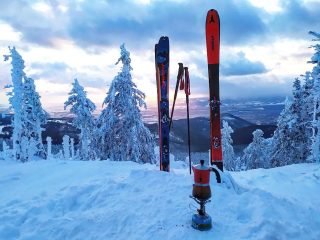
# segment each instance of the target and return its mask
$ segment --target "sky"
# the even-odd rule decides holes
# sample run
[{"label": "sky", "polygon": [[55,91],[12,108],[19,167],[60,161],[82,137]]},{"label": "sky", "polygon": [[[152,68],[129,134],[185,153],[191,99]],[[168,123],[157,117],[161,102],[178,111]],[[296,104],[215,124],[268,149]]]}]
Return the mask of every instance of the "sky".
[{"label": "sky", "polygon": [[[213,8],[219,11],[221,28],[220,73],[220,94],[222,99],[252,99],[266,97],[290,96],[293,80],[313,67],[307,63],[313,51],[309,48],[312,37],[307,34],[309,30],[320,32],[320,0],[160,0],[56,0],[38,1],[0,0],[0,55],[9,54],[8,46],[15,46],[25,61],[27,76],[34,78],[44,107],[48,112],[63,111],[63,104],[67,99],[74,77],[84,86],[89,98],[101,109],[102,103],[112,80],[120,70],[120,66],[115,65],[120,53],[119,47],[123,42],[131,54],[133,80],[146,95],[147,106],[156,107],[156,93],[154,61],[154,46],[161,36],[170,36],[170,96],[173,96],[179,61],[189,67],[191,83],[191,98],[208,98],[208,76],[205,40],[205,19],[208,10]],[[0,59],[0,106],[7,106],[8,102],[3,87],[11,82],[10,63]],[[184,101],[183,93],[178,94],[179,101]]]}]

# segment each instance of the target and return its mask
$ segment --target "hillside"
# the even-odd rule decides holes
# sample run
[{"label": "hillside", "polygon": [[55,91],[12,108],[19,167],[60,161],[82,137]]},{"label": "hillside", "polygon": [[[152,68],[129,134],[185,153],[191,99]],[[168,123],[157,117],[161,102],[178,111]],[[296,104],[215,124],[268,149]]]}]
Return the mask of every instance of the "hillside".
[{"label": "hillside", "polygon": [[[227,121],[234,130],[234,132],[231,136],[234,142],[233,146],[241,145],[242,147],[252,142],[252,132],[258,128],[264,131],[264,137],[267,138],[272,136],[276,126],[272,125],[257,125],[249,122],[239,117],[237,117],[229,113],[225,113],[221,115],[221,121]],[[209,148],[210,138],[210,123],[208,118],[199,117],[190,119],[191,147],[192,152],[207,152]],[[171,141],[172,145],[171,150],[174,155],[180,152],[187,152],[188,143],[187,136],[187,119],[182,119],[180,120],[175,120],[173,124],[171,136],[172,136]],[[157,125],[155,124],[150,128],[155,132]]]}]

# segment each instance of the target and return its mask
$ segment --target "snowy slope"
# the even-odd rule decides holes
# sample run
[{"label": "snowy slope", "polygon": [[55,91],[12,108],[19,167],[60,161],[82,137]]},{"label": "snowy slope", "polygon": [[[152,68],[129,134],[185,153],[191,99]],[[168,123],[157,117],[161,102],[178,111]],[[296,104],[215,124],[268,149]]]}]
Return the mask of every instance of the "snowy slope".
[{"label": "snowy slope", "polygon": [[22,164],[0,161],[0,239],[113,239],[261,239],[320,239],[320,165],[304,164],[266,170],[261,169],[231,174],[242,189],[236,192],[229,184],[216,185],[212,180],[213,201],[207,205],[207,210],[213,219],[213,229],[207,232],[196,231],[191,226],[191,216],[195,212],[193,200],[188,197],[191,193],[192,179],[182,162],[174,164],[174,169],[170,174],[158,171],[158,167],[150,165],[141,165],[131,162],[119,162],[103,161],[99,162],[63,161],[41,161]]}]

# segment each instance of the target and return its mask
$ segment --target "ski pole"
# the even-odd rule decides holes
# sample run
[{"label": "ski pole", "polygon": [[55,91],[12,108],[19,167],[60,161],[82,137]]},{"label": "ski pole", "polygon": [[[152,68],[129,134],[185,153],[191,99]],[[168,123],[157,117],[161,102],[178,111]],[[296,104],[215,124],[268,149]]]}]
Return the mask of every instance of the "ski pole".
[{"label": "ski pole", "polygon": [[176,85],[175,89],[173,105],[172,107],[170,120],[169,127],[169,132],[171,129],[173,118],[174,109],[177,96],[180,80],[183,78],[184,69],[183,68],[183,63],[177,63],[179,64],[179,68],[178,72]]},{"label": "ski pole", "polygon": [[190,87],[190,83],[189,72],[187,67],[184,67],[185,79],[185,93],[186,97],[187,111],[187,116],[188,134],[188,144],[189,162],[189,171],[191,175],[191,152],[190,145],[191,147],[190,140],[190,130],[189,113],[189,103]]}]

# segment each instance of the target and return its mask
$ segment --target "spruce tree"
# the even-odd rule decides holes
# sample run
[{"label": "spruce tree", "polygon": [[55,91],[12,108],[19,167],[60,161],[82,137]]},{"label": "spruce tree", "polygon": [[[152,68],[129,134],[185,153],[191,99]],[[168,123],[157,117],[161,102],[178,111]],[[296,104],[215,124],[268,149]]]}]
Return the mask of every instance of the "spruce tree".
[{"label": "spruce tree", "polygon": [[233,141],[231,137],[231,135],[234,131],[233,130],[229,125],[227,121],[223,121],[222,136],[222,148],[223,160],[224,168],[229,171],[235,171],[239,170],[239,166],[240,167],[236,161],[237,160],[235,156],[233,147],[232,145]]},{"label": "spruce tree", "polygon": [[14,111],[13,124],[13,132],[12,136],[13,148],[13,154],[15,158],[19,161],[25,161],[25,157],[22,154],[22,148],[21,148],[23,128],[22,125],[22,114],[23,92],[23,79],[25,76],[24,67],[24,62],[21,56],[15,48],[16,47],[10,48],[9,46],[10,55],[4,55],[5,61],[8,61],[11,57],[11,63],[12,67],[11,71],[12,85],[5,86],[7,88],[11,88],[11,91],[7,93],[9,97],[10,108]]},{"label": "spruce tree", "polygon": [[24,78],[23,91],[22,116],[23,121],[22,122],[23,131],[22,136],[23,136],[22,147],[27,150],[24,155],[28,157],[29,159],[36,155],[46,159],[46,153],[44,147],[42,143],[42,132],[43,130],[41,126],[45,124],[47,120],[48,115],[42,107],[40,100],[40,96],[36,90],[33,78]]},{"label": "spruce tree", "polygon": [[131,63],[130,54],[123,45],[120,46],[121,51],[120,56],[116,64],[121,62],[122,66],[121,70],[113,80],[103,103],[105,107],[102,111],[98,121],[100,141],[102,147],[101,152],[101,157],[105,159],[108,158],[115,161],[124,161],[131,160],[136,162],[149,163],[155,163],[154,144],[153,137],[148,129],[144,126],[139,107],[147,107],[144,100],[145,94],[138,89],[135,83],[133,83],[131,73]]},{"label": "spruce tree", "polygon": [[274,167],[286,165],[292,163],[292,151],[294,151],[292,144],[290,131],[292,124],[292,117],[290,109],[291,103],[287,97],[285,103],[285,107],[281,112],[277,122],[277,127],[274,133],[270,155],[271,159],[271,166]]},{"label": "spruce tree", "polygon": [[[281,113],[278,119],[277,128],[272,139],[272,145],[270,149],[270,153],[272,166],[278,166],[309,161],[320,161],[319,154],[320,150],[320,72],[320,44],[316,44],[311,47],[316,51],[308,62],[314,65],[312,72],[308,71],[303,75],[304,79],[304,83],[302,87],[299,79],[295,79],[293,86],[293,98],[292,102],[286,101],[285,109]],[[310,31],[309,33],[314,37],[313,41],[320,42],[320,34]]]},{"label": "spruce tree", "polygon": [[293,85],[293,99],[291,107],[291,113],[294,118],[293,124],[291,128],[291,132],[294,150],[293,151],[294,157],[293,162],[298,163],[305,162],[309,154],[309,147],[310,143],[309,138],[309,131],[310,133],[308,119],[305,118],[304,111],[304,104],[303,93],[300,80],[296,78]]},{"label": "spruce tree", "polygon": [[11,92],[8,93],[9,98],[9,102],[14,113],[13,126],[13,133],[12,137],[13,145],[13,152],[16,159],[23,162],[27,161],[35,155],[45,158],[46,154],[42,142],[42,130],[41,125],[46,123],[47,114],[42,108],[39,95],[36,90],[33,78],[27,78],[24,72],[24,62],[21,56],[14,47],[9,49],[11,54],[9,55],[5,55],[5,61],[12,59],[12,68],[11,73],[13,85],[6,86],[6,88],[12,88]]},{"label": "spruce tree", "polygon": [[[320,150],[320,45],[318,43],[312,46],[315,52],[311,58],[312,59],[308,62],[314,65],[311,74],[313,81],[313,87],[309,98],[309,102],[312,102],[313,112],[312,110],[311,118],[312,132],[310,137],[311,143],[310,151],[310,155],[309,160],[316,162],[320,162],[320,158],[319,154]],[[310,31],[309,33],[314,37],[313,41],[318,42],[320,41],[320,34],[315,32]]]},{"label": "spruce tree", "polygon": [[301,86],[301,82],[297,77],[293,84],[293,92],[292,90],[293,97],[292,101],[287,100],[285,108],[280,115],[278,119],[277,129],[275,131],[273,139],[273,144],[270,155],[271,157],[271,163],[273,167],[305,162],[308,157],[310,149],[310,133],[311,125],[309,109],[311,101],[310,100],[311,94],[310,92],[314,84],[309,78],[308,72],[305,76],[305,82],[304,86]]},{"label": "spruce tree", "polygon": [[[310,119],[312,118],[313,108],[313,98],[312,94],[314,86],[314,80],[312,76],[311,72],[307,71],[302,77],[304,77],[304,83],[302,87],[302,91],[303,107],[303,117],[305,122],[310,123]],[[310,125],[308,127],[310,130]]]},{"label": "spruce tree", "polygon": [[80,148],[79,146],[80,158],[83,160],[92,160],[96,158],[95,148],[93,139],[94,139],[95,121],[92,113],[96,108],[95,104],[90,100],[88,99],[83,87],[79,83],[77,79],[75,79],[73,84],[72,82],[73,88],[69,94],[69,98],[64,104],[65,110],[69,106],[71,106],[70,111],[72,113],[76,116],[73,121],[74,126],[80,130]]},{"label": "spruce tree", "polygon": [[253,140],[244,150],[244,154],[242,157],[242,161],[247,169],[266,168],[270,167],[269,166],[269,159],[267,150],[268,145],[267,144],[268,142],[263,137],[264,132],[260,129],[256,129],[252,134],[253,134]]}]

